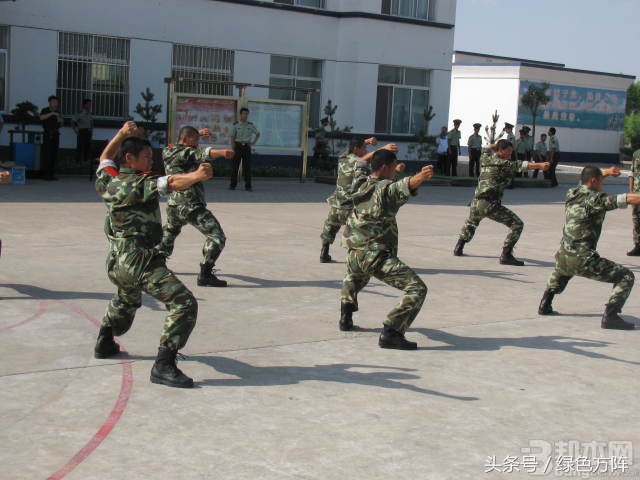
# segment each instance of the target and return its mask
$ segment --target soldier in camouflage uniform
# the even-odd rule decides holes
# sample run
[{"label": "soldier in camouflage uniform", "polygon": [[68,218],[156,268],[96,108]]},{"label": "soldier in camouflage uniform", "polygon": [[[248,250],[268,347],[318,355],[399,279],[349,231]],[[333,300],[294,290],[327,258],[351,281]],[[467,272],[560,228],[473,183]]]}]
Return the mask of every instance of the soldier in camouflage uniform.
[{"label": "soldier in camouflage uniform", "polygon": [[[94,352],[95,358],[106,358],[117,354],[120,349],[114,338],[127,332],[132,325],[136,311],[141,305],[141,293],[146,292],[165,305],[169,312],[163,328],[158,355],[151,371],[151,381],[173,387],[188,388],[193,386],[193,380],[176,367],[176,353],[184,346],[196,322],[197,302],[191,293],[166,266],[165,257],[159,254],[156,248],[162,237],[162,230],[159,197],[172,191],[188,189],[192,184],[211,178],[212,166],[203,163],[196,171],[187,174],[158,177],[148,172],[152,165],[152,150],[147,139],[129,136],[136,130],[135,122],[127,122],[105,149],[97,172],[96,189],[103,199],[107,207],[105,227],[110,247],[106,264],[109,278],[118,288],[109,305],[103,318]],[[116,157],[117,150],[121,165],[119,170],[111,159]]]},{"label": "soldier in camouflage uniform", "polygon": [[[203,248],[203,256],[197,281],[198,286],[227,287],[227,282],[217,278],[213,272],[213,268],[225,245],[226,238],[220,225],[215,217],[206,207],[204,185],[200,181],[186,190],[172,192],[167,206],[167,222],[164,228],[162,241],[159,247],[160,253],[167,257],[171,255],[174,248],[175,240],[186,223],[192,225],[206,237]],[[222,157],[230,158],[234,155],[232,150],[217,150],[210,148],[198,148],[199,136],[209,136],[208,128],[200,132],[190,125],[180,128],[178,144],[166,147],[162,153],[166,174],[177,174],[195,171],[204,162],[209,162],[215,158]]]},{"label": "soldier in camouflage uniform", "polygon": [[[634,247],[626,254],[629,256],[640,256],[640,206],[634,205],[632,210],[633,232],[633,237]],[[632,175],[629,176],[629,193],[636,193],[640,192],[640,148],[633,153],[632,168]]]},{"label": "soldier in camouflage uniform", "polygon": [[568,191],[565,206],[565,223],[561,245],[555,256],[556,262],[555,267],[548,280],[538,311],[542,315],[553,314],[552,303],[554,295],[562,293],[573,275],[615,284],[604,312],[601,323],[602,328],[611,329],[633,329],[634,325],[623,320],[618,315],[630,293],[634,282],[634,274],[628,268],[601,257],[596,250],[606,212],[618,208],[626,208],[627,204],[640,205],[640,194],[632,193],[617,195],[607,195],[601,191],[606,176],[620,176],[619,167],[612,167],[603,171],[596,167],[587,166],[583,170],[581,176],[581,185]]},{"label": "soldier in camouflage uniform", "polygon": [[424,166],[419,174],[397,181],[393,181],[398,170],[398,163],[394,153],[387,150],[380,150],[375,153],[371,162],[372,174],[352,197],[354,206],[345,228],[343,244],[348,250],[347,257],[347,272],[342,284],[340,329],[344,331],[353,329],[352,313],[358,310],[357,295],[367,284],[371,276],[405,292],[404,296],[387,317],[379,341],[379,347],[408,350],[413,350],[417,348],[416,342],[407,341],[404,334],[419,312],[427,294],[427,288],[419,276],[398,258],[398,229],[396,221],[396,215],[400,207],[406,203],[423,182],[431,178],[433,174],[433,166]]},{"label": "soldier in camouflage uniform", "polygon": [[513,146],[509,141],[502,139],[496,145],[497,152],[492,155],[486,152],[481,158],[481,171],[474,197],[471,203],[470,214],[463,227],[454,251],[454,256],[462,256],[464,245],[472,240],[477,227],[483,218],[489,218],[508,227],[510,231],[504,242],[502,254],[499,260],[501,264],[521,266],[525,263],[513,257],[513,249],[519,238],[523,227],[523,222],[515,213],[501,204],[504,189],[509,185],[515,172],[538,168],[549,169],[549,163],[532,163],[526,161],[516,164],[511,161]]},{"label": "soldier in camouflage uniform", "polygon": [[[334,242],[337,232],[345,223],[352,209],[351,194],[370,173],[369,163],[374,153],[367,153],[367,145],[376,145],[377,141],[374,136],[366,139],[356,138],[351,139],[349,150],[340,156],[338,162],[338,172],[335,192],[327,200],[330,206],[329,213],[324,223],[320,237],[322,242],[320,258],[320,263],[328,263],[332,261],[329,253],[330,245]],[[397,152],[396,144],[388,144],[381,148]]]}]

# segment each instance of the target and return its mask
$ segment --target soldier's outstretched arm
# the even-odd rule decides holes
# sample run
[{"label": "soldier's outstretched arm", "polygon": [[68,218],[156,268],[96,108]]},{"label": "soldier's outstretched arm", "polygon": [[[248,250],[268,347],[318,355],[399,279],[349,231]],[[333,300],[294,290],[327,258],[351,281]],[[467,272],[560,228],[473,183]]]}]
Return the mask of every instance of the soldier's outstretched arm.
[{"label": "soldier's outstretched arm", "polygon": [[100,156],[100,160],[113,160],[117,156],[120,146],[126,137],[134,135],[138,127],[134,121],[127,121],[118,131],[105,148]]},{"label": "soldier's outstretched arm", "polygon": [[614,165],[614,166],[602,170],[603,177],[607,177],[612,176],[616,177],[620,176],[621,173],[618,165]]},{"label": "soldier's outstretched arm", "polygon": [[634,205],[640,205],[640,193],[627,193],[626,196],[626,200],[627,204]]},{"label": "soldier's outstretched arm", "polygon": [[207,180],[213,176],[213,167],[208,163],[204,162],[199,165],[198,169],[190,173],[170,175],[168,178],[167,190],[168,192],[185,190],[196,183]]},{"label": "soldier's outstretched arm", "polygon": [[409,187],[411,191],[415,191],[427,180],[433,177],[433,165],[423,166],[420,172],[410,177],[409,182]]},{"label": "soldier's outstretched arm", "polygon": [[382,147],[378,149],[368,153],[362,157],[361,156],[361,160],[366,161],[370,161],[377,150],[387,150],[396,153],[398,152],[398,148],[396,144],[390,143],[392,144],[387,144]]},{"label": "soldier's outstretched arm", "polygon": [[211,149],[209,155],[209,157],[213,160],[219,157],[223,157],[227,159],[233,158],[234,154],[234,150],[230,149]]},{"label": "soldier's outstretched arm", "polygon": [[531,170],[541,169],[545,171],[549,169],[551,164],[548,162],[529,162],[528,165],[528,169]]}]

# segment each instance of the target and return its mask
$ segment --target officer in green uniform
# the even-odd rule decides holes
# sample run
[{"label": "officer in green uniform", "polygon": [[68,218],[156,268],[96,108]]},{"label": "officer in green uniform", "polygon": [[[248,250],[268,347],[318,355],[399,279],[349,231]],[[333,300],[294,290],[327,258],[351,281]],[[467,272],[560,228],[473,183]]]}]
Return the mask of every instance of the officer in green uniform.
[{"label": "officer in green uniform", "polygon": [[[158,248],[160,253],[166,257],[170,256],[173,252],[175,241],[185,224],[190,224],[206,236],[203,248],[203,256],[197,281],[198,286],[227,287],[227,282],[217,278],[213,271],[216,262],[225,246],[226,238],[218,221],[206,206],[204,184],[196,183],[187,190],[172,192],[170,196],[167,208],[167,222],[164,228],[162,241]],[[214,159],[220,157],[231,158],[234,152],[228,149],[218,150],[211,148],[198,148],[199,136],[210,136],[208,128],[200,131],[191,126],[183,126],[179,132],[178,145],[170,145],[163,150],[163,160],[166,174],[174,174],[187,173],[196,170],[202,162],[210,162]]]},{"label": "officer in green uniform", "polygon": [[[193,380],[176,367],[176,353],[185,345],[196,322],[197,302],[193,295],[166,266],[164,257],[155,249],[162,237],[162,230],[159,197],[173,191],[186,190],[192,185],[212,177],[212,167],[204,162],[196,170],[189,173],[159,177],[148,173],[153,163],[151,146],[146,139],[131,136],[137,128],[134,122],[127,122],[110,142],[102,154],[97,174],[96,189],[107,206],[105,226],[110,248],[106,263],[109,279],[118,289],[106,310],[94,350],[95,358],[107,358],[117,354],[120,349],[114,338],[127,332],[132,325],[136,311],[141,305],[141,292],[147,293],[166,306],[169,312],[164,324],[157,357],[151,371],[151,381],[173,387],[188,388],[193,386]],[[117,154],[121,166],[119,170],[113,160]]]},{"label": "officer in green uniform", "polygon": [[548,160],[551,166],[548,172],[546,174],[544,178],[551,179],[552,183],[554,187],[558,185],[556,174],[556,169],[559,162],[560,154],[560,149],[558,137],[556,136],[556,128],[552,127],[548,129],[549,142],[548,149]]},{"label": "officer in green uniform", "polygon": [[393,182],[398,170],[398,162],[394,153],[388,150],[378,150],[371,160],[372,173],[352,197],[354,206],[352,214],[348,218],[342,245],[348,249],[347,258],[347,272],[342,284],[340,329],[344,331],[353,329],[352,313],[358,310],[357,295],[367,284],[372,276],[406,293],[396,306],[387,316],[379,340],[379,347],[406,350],[415,350],[418,344],[406,340],[404,334],[420,311],[427,293],[427,287],[417,274],[398,258],[398,229],[396,221],[397,212],[417,191],[421,184],[433,176],[433,166],[424,166],[417,175]]},{"label": "officer in green uniform", "polygon": [[468,139],[467,143],[469,155],[469,177],[478,177],[480,173],[480,165],[479,163],[482,152],[482,136],[478,133],[482,125],[479,123],[474,123],[473,126],[474,132]]},{"label": "officer in green uniform", "polygon": [[251,170],[251,155],[252,157],[251,147],[255,145],[260,137],[260,133],[252,122],[248,121],[249,110],[246,108],[241,108],[240,113],[240,121],[234,123],[231,134],[231,146],[235,153],[233,160],[230,189],[234,191],[237,185],[239,168],[242,161],[243,174],[245,182],[245,191],[252,191]]},{"label": "officer in green uniform", "polygon": [[[367,145],[376,145],[377,141],[375,137],[365,139],[354,137],[350,143],[349,150],[340,156],[338,162],[338,172],[335,192],[327,200],[330,207],[329,213],[324,223],[320,237],[322,242],[320,258],[321,263],[331,263],[331,257],[329,253],[330,245],[334,242],[337,232],[345,223],[352,209],[351,195],[354,190],[354,180],[365,178],[370,174],[370,161],[374,152],[367,153]],[[383,148],[397,153],[397,146],[393,144],[386,144]]]},{"label": "officer in green uniform", "polygon": [[82,110],[72,117],[72,127],[77,136],[77,141],[75,161],[78,163],[89,160],[91,152],[91,144],[93,124],[93,120],[91,112],[92,104],[92,100],[87,98],[82,101]]},{"label": "officer in green uniform", "polygon": [[519,238],[523,228],[523,222],[517,215],[501,203],[504,190],[510,183],[515,172],[538,168],[549,169],[548,163],[536,163],[524,161],[517,165],[511,161],[511,157],[513,149],[512,145],[508,140],[502,139],[496,143],[496,153],[492,155],[485,153],[481,159],[481,172],[475,194],[470,206],[470,214],[463,227],[454,250],[454,256],[462,256],[464,245],[472,240],[477,227],[483,218],[489,218],[510,228],[510,232],[505,239],[500,261],[501,264],[521,266],[525,263],[513,257],[513,249]]},{"label": "officer in green uniform", "polygon": [[553,314],[552,303],[554,295],[562,293],[573,275],[615,284],[601,321],[601,327],[607,329],[634,329],[634,324],[625,321],[618,316],[631,291],[634,281],[634,274],[628,268],[601,257],[596,250],[606,212],[618,208],[626,208],[628,204],[640,205],[640,193],[631,193],[616,195],[608,195],[602,192],[604,178],[608,176],[619,176],[620,172],[617,166],[601,171],[598,167],[587,166],[581,172],[581,185],[568,191],[565,206],[565,222],[561,244],[555,256],[556,265],[548,280],[538,311],[542,315]]},{"label": "officer in green uniform", "polygon": [[[633,237],[634,247],[626,254],[629,256],[640,256],[640,206],[634,205],[632,210],[633,232]],[[633,153],[631,174],[629,177],[629,193],[636,193],[640,192],[640,148]]]},{"label": "officer in green uniform", "polygon": [[[534,150],[534,154],[533,154],[535,162],[542,163],[547,161],[547,149],[546,142],[547,136],[544,132],[540,136],[540,141],[536,143]],[[537,178],[539,170],[537,168],[533,173],[533,178]]]},{"label": "officer in green uniform", "polygon": [[453,119],[454,128],[447,134],[448,140],[449,164],[451,172],[451,176],[457,176],[457,164],[460,147],[461,132],[459,131],[459,127],[462,122],[460,119]]}]

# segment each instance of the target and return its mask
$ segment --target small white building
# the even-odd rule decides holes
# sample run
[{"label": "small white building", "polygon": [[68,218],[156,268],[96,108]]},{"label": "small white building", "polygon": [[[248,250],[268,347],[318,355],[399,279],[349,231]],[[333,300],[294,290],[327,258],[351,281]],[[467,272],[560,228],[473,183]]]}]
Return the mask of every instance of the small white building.
[{"label": "small white building", "polygon": [[623,131],[626,96],[626,90],[635,81],[635,76],[571,69],[562,64],[455,51],[453,61],[449,121],[450,129],[454,118],[463,120],[461,127],[464,146],[473,129],[472,125],[477,122],[483,125],[481,132],[492,122],[491,118],[496,109],[500,117],[497,130],[501,132],[505,121],[515,125],[514,133],[517,138],[520,125],[532,125],[530,110],[520,104],[520,98],[530,84],[548,83],[550,100],[547,105],[540,107],[536,120],[536,139],[550,127],[555,127],[560,144],[562,162],[619,162],[619,150],[623,143]]},{"label": "small white building", "polygon": [[[67,118],[80,109],[82,98],[92,98],[96,119],[95,139],[108,138],[126,117],[135,116],[135,105],[143,100],[139,93],[149,88],[163,109],[159,121],[165,122],[167,87],[164,78],[175,76],[186,80],[177,84],[179,92],[236,95],[234,86],[202,84],[199,79],[312,88],[319,90],[312,98],[310,123],[316,126],[328,99],[339,106],[336,117],[339,126],[351,125],[355,134],[379,136],[383,141],[407,142],[422,125],[422,110],[431,105],[436,116],[430,127],[431,134],[448,116],[456,0],[153,0],[104,1],[100,0],[67,0],[63,1],[21,0],[14,2],[0,2],[0,110],[6,117],[18,102],[28,100],[43,108],[50,94],[61,97],[61,112]],[[302,94],[286,90],[248,88],[249,97],[302,100]],[[69,127],[62,129],[61,149],[75,147],[75,137]],[[8,145],[8,125],[0,136],[0,145]]]}]

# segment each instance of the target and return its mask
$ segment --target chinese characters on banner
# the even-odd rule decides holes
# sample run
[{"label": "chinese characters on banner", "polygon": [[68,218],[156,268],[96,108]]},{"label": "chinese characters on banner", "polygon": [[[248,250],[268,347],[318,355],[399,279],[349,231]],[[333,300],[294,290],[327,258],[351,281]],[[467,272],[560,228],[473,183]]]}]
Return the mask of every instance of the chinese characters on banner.
[{"label": "chinese characters on banner", "polygon": [[210,137],[201,137],[200,145],[230,146],[230,133],[236,118],[237,103],[236,99],[203,98],[183,96],[177,96],[172,141],[177,141],[179,129],[187,124],[198,129],[208,128],[211,133]]},{"label": "chinese characters on banner", "polygon": [[[540,106],[536,118],[536,124],[556,127],[623,131],[626,99],[626,92],[552,84],[546,93],[551,99],[546,105]],[[520,104],[518,108],[518,123],[532,125],[532,116],[530,110],[526,107]],[[520,81],[519,98],[523,95],[531,84],[540,85],[540,83]]]}]

